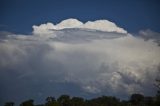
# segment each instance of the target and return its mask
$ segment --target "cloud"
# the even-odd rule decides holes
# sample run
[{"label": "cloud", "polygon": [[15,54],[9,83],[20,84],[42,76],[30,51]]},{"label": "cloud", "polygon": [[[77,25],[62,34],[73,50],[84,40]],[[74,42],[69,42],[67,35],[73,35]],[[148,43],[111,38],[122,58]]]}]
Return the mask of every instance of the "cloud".
[{"label": "cloud", "polygon": [[[1,72],[0,77],[0,84],[1,88],[0,93],[5,95],[5,99],[17,97],[25,97],[25,95],[36,97],[40,94],[45,97],[53,92],[54,95],[58,95],[64,93],[69,93],[84,96],[93,94],[98,95],[102,94],[119,96],[124,97],[133,93],[142,93],[148,95],[154,95],[156,91],[153,85],[155,79],[157,75],[159,64],[160,66],[160,48],[157,43],[152,40],[147,40],[147,41],[140,37],[136,37],[130,34],[126,33],[107,31],[95,30],[93,29],[72,27],[72,22],[76,21],[78,26],[82,23],[75,20],[71,20],[71,24],[68,24],[66,20],[61,22],[71,27],[66,29],[61,29],[55,30],[56,25],[50,23],[37,26],[33,26],[33,35],[25,35],[9,34],[4,37],[0,38],[0,68]],[[57,26],[65,26],[60,23]]]},{"label": "cloud", "polygon": [[160,39],[159,36],[160,38],[160,33],[152,31],[153,30],[148,29],[147,30],[143,30],[139,31],[139,33],[142,37],[146,37],[146,39],[152,39],[150,38],[155,39]]},{"label": "cloud", "polygon": [[139,33],[140,37],[144,38],[146,40],[153,40],[159,44],[160,46],[160,33],[153,31],[149,29],[145,30],[143,30],[139,31]]},{"label": "cloud", "polygon": [[98,20],[91,22],[93,21],[89,21],[85,23],[80,22],[79,20],[70,18],[70,19],[63,20],[63,21],[55,25],[52,23],[42,24],[39,26],[33,25],[33,34],[39,35],[44,34],[50,34],[53,32],[50,30],[54,29],[55,30],[59,30],[67,28],[80,28],[91,29],[103,31],[110,32],[125,33],[127,33],[127,31],[122,28],[119,27],[114,23],[107,20]]}]

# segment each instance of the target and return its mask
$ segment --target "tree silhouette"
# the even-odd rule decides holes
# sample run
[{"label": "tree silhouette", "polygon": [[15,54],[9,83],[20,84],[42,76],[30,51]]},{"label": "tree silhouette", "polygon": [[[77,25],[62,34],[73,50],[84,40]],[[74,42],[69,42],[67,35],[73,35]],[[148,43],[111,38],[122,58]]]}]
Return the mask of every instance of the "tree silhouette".
[{"label": "tree silhouette", "polygon": [[[160,106],[159,98],[157,96],[155,97],[144,96],[141,94],[133,94],[131,95],[129,100],[121,101],[117,98],[113,96],[103,96],[91,99],[87,99],[87,100],[80,97],[72,97],[71,99],[69,95],[62,95],[57,99],[53,98],[55,97],[50,96],[45,99],[47,101],[43,104],[35,105],[33,103],[34,101],[32,99],[25,101],[20,104],[20,106]],[[3,106],[14,106],[14,103],[12,102],[8,102]]]},{"label": "tree silhouette", "polygon": [[154,101],[153,97],[151,97],[147,96],[149,97],[144,97],[144,104],[147,106],[153,106],[154,105]]},{"label": "tree silhouette", "polygon": [[20,106],[34,106],[33,102],[35,101],[31,99],[26,101],[25,101],[20,104]]},{"label": "tree silhouette", "polygon": [[138,105],[143,104],[144,100],[144,96],[140,94],[132,94],[130,100],[131,103],[135,105]]},{"label": "tree silhouette", "polygon": [[107,96],[103,96],[101,97],[95,98],[88,101],[87,102],[87,106],[118,106],[119,102],[119,99],[115,98],[116,97]]},{"label": "tree silhouette", "polygon": [[46,100],[45,106],[60,106],[58,102],[57,102],[55,98],[50,96],[51,97],[47,97]]},{"label": "tree silhouette", "polygon": [[84,106],[84,99],[80,97],[73,97],[71,100],[71,106]]},{"label": "tree silhouette", "polygon": [[57,100],[61,106],[70,106],[70,96],[68,95],[63,95],[61,96],[57,99]]}]

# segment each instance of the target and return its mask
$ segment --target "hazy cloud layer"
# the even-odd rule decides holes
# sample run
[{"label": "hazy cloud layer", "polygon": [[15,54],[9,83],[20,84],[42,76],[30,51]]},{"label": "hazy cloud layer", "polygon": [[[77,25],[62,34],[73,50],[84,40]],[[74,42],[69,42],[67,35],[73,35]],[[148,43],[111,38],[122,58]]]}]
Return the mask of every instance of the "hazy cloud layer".
[{"label": "hazy cloud layer", "polygon": [[[54,25],[50,23],[37,26],[33,26],[33,35],[20,35],[9,33],[0,39],[0,68],[1,72],[0,77],[0,84],[1,88],[0,93],[5,95],[4,100],[10,99],[16,99],[20,97],[28,97],[32,96],[35,97],[44,96],[54,91],[53,95],[57,95],[63,93],[72,93],[78,96],[78,90],[83,97],[87,94],[93,94],[97,95],[102,94],[119,96],[123,97],[132,93],[143,93],[147,95],[152,95],[156,92],[153,84],[155,79],[157,75],[158,68],[160,64],[160,48],[157,43],[152,40],[145,40],[141,37],[135,37],[130,34],[125,33],[118,33],[118,31],[114,30],[115,32],[110,31],[94,30],[94,28],[89,29],[88,28],[77,28],[77,26],[82,25],[87,26],[87,23],[84,24],[75,20],[70,22],[72,23],[68,23],[63,20],[60,24]],[[52,28],[60,26],[69,27],[68,29],[61,29]],[[95,23],[91,22],[88,22],[93,28]],[[149,33],[154,37],[154,33]],[[74,27],[71,25],[76,22]],[[63,26],[61,23],[65,23]],[[147,31],[144,33],[148,33]]]},{"label": "hazy cloud layer", "polygon": [[145,39],[146,40],[152,40],[156,42],[160,45],[160,33],[152,31],[153,30],[146,29],[148,30],[143,30],[139,31],[139,36]]}]

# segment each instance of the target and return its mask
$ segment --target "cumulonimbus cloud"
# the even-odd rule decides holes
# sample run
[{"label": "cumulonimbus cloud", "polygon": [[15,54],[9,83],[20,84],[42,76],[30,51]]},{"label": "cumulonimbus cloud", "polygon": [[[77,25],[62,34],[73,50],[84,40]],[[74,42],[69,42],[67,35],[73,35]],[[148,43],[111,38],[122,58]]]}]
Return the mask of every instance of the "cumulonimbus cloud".
[{"label": "cumulonimbus cloud", "polygon": [[[50,23],[37,26],[33,26],[33,35],[19,35],[10,33],[4,37],[0,39],[0,68],[1,72],[0,77],[0,85],[2,88],[0,92],[3,93],[3,91],[8,92],[14,90],[25,91],[18,95],[21,95],[30,88],[34,87],[37,91],[33,90],[29,90],[31,95],[35,93],[43,95],[44,91],[48,89],[55,88],[55,83],[70,83],[78,86],[83,92],[93,94],[126,95],[133,93],[143,93],[147,95],[152,95],[156,92],[153,84],[158,72],[158,68],[160,64],[160,48],[157,43],[152,40],[145,40],[141,37],[136,37],[130,34],[126,33],[126,31],[118,27],[113,23],[104,20],[110,24],[103,27],[105,30],[97,29],[100,28],[103,21],[88,22],[84,24],[74,19],[71,20],[63,21],[60,24],[54,25]],[[4,94],[9,96],[11,94]],[[13,95],[17,95],[12,92]],[[37,85],[36,87],[33,85]],[[98,25],[99,27],[95,26]]]}]

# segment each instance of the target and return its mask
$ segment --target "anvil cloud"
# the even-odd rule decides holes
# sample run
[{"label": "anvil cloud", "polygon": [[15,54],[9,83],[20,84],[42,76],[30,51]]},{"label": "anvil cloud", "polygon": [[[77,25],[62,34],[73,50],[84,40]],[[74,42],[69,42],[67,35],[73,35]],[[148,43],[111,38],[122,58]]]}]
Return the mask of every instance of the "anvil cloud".
[{"label": "anvil cloud", "polygon": [[[34,25],[33,28],[33,34],[29,35],[22,35],[10,33],[3,34],[0,39],[0,87],[1,85],[0,93],[5,95],[3,99],[5,100],[10,99],[15,99],[25,97],[31,97],[44,96],[53,92],[56,96],[63,93],[73,93],[73,95],[80,95],[74,91],[81,91],[82,96],[93,94],[97,95],[101,94],[106,95],[125,96],[134,93],[140,93],[148,95],[154,95],[156,91],[153,85],[158,72],[158,68],[160,65],[160,48],[157,42],[153,39],[144,40],[142,35],[147,35],[148,31],[141,31],[140,36],[136,37],[131,34],[127,33],[127,31],[119,27],[114,23],[107,20],[99,20],[92,22],[91,21],[84,23],[81,22],[76,19],[67,19],[56,25],[52,23],[43,24],[38,26]],[[73,90],[73,92],[67,89],[79,89],[77,90]],[[154,33],[150,33],[154,38]],[[64,88],[65,92],[63,92],[62,86]],[[57,89],[62,89],[61,92]],[[76,87],[72,88],[74,84]],[[67,86],[66,90],[64,86]]]}]

